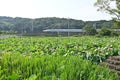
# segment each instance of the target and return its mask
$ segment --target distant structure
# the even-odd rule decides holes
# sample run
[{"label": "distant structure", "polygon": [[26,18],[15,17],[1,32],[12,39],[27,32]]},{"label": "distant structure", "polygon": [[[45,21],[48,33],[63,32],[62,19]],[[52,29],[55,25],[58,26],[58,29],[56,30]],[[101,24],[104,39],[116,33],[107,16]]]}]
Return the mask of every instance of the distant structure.
[{"label": "distant structure", "polygon": [[42,31],[48,33],[46,32],[50,33],[49,32],[53,33],[51,32],[56,33],[57,33],[59,37],[60,33],[64,33],[67,34],[68,38],[71,32],[72,34],[75,33],[82,33],[86,32],[82,29],[70,29],[70,24],[69,20],[70,20],[68,16],[67,24],[67,28],[65,29],[47,29]]},{"label": "distant structure", "polygon": [[43,30],[43,32],[79,32],[77,33],[86,32],[82,29],[45,29],[47,30]]},{"label": "distant structure", "polygon": [[83,33],[86,32],[82,29],[47,29],[42,31],[47,33],[48,32],[55,32],[59,35],[61,33],[69,33],[68,35],[69,37],[70,33]]}]

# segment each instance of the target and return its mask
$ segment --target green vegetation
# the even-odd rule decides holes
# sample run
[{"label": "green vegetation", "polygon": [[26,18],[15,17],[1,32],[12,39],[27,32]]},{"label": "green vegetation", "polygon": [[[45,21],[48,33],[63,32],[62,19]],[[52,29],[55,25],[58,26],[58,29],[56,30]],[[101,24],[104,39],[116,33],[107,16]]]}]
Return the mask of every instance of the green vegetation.
[{"label": "green vegetation", "polygon": [[108,28],[103,28],[99,31],[98,35],[101,36],[119,36],[119,33],[118,32]]},{"label": "green vegetation", "polygon": [[89,35],[96,35],[97,34],[97,30],[95,28],[88,26],[86,26],[82,29],[85,30],[86,34]]},{"label": "green vegetation", "polygon": [[[104,67],[100,66],[99,63],[104,61],[105,60],[110,56],[120,55],[120,39],[119,35],[117,31],[116,32],[111,29],[115,28],[118,29],[120,24],[120,2],[119,0],[115,0],[116,4],[116,8],[112,9],[110,6],[111,1],[109,0],[96,0],[98,1],[94,4],[99,7],[99,10],[103,10],[110,13],[111,14],[117,16],[110,21],[100,20],[102,21],[85,21],[79,20],[69,19],[69,28],[72,29],[83,29],[85,30],[87,35],[96,35],[98,32],[98,36],[106,36],[104,37],[87,36],[81,37],[67,37],[69,38],[63,37],[47,37],[49,38],[41,37],[42,38],[36,37],[20,37],[4,38],[4,37],[0,39],[0,80],[118,80],[118,74],[116,73],[112,73],[106,66]],[[49,18],[41,18],[33,19],[23,18],[15,17],[17,18],[7,17],[0,17],[0,35],[5,34],[13,34],[15,33],[25,35],[23,34],[30,35],[28,34],[37,35],[35,34],[39,35],[46,34],[42,32],[45,29],[67,29],[68,23],[68,19],[62,18],[55,18],[57,17]],[[97,32],[96,28],[102,30],[98,31]],[[106,37],[108,36],[115,36],[113,37]]]},{"label": "green vegetation", "polygon": [[103,61],[107,57],[111,55],[119,55],[120,53],[120,38],[118,37],[113,38],[105,37],[101,38],[93,37],[79,37],[81,38],[73,37],[75,38],[71,37],[67,38],[65,37],[57,38],[48,37],[50,38],[37,38],[28,37],[26,38],[20,37],[16,38],[9,38],[0,40],[0,45],[1,51],[7,52],[11,52],[13,53],[26,55],[37,56],[45,55],[60,56],[77,55],[83,56],[81,57],[98,63],[99,62]]},{"label": "green vegetation", "polygon": [[[99,7],[98,8],[98,11],[104,11],[109,14],[112,15],[114,15],[113,20],[115,22],[113,27],[118,28],[120,28],[120,0],[97,0],[97,3],[96,1],[95,6]],[[115,5],[113,8],[113,3],[115,3]]]},{"label": "green vegetation", "polygon": [[111,80],[117,79],[117,74],[113,74],[113,73],[109,71],[109,69],[93,64],[91,62],[84,60],[83,60],[78,56],[69,56],[65,57],[59,56],[42,56],[34,58],[30,56],[21,56],[14,54],[6,54],[8,55],[4,55],[2,61],[0,61],[0,80],[108,80],[113,79]]},{"label": "green vegetation", "polygon": [[89,37],[85,36],[87,37],[68,37],[70,38],[64,37],[47,37],[49,38],[41,37],[42,38],[36,37],[20,37],[1,39],[0,42],[0,80],[108,80],[112,79],[113,80],[117,80],[118,76],[117,74],[110,72],[110,70],[106,67],[99,66],[98,63],[103,61],[104,60],[109,56],[116,55],[120,55],[120,38],[118,37],[111,38],[109,37],[97,38],[99,37]]},{"label": "green vegetation", "polygon": [[[68,19],[64,18],[54,18],[56,17],[50,18],[39,18],[35,19],[23,18],[18,17],[14,18],[10,17],[2,17],[1,15],[0,20],[0,30],[3,31],[8,31],[8,32],[12,31],[14,33],[22,34],[31,35],[29,34],[34,35],[42,35],[42,31],[45,29],[67,29],[68,27]],[[112,28],[114,23],[113,21],[108,21],[104,20],[98,21],[85,21],[79,20],[69,19],[69,24],[70,22],[69,27],[71,29],[81,29],[86,26],[91,26],[91,28],[94,24],[98,30],[99,29],[103,27],[105,27]]]}]

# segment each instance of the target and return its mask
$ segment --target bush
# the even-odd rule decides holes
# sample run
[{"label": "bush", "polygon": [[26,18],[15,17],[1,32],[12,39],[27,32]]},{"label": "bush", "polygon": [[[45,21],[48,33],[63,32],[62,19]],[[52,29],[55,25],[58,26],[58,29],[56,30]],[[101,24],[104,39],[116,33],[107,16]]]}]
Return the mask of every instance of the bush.
[{"label": "bush", "polygon": [[118,33],[111,29],[106,28],[102,28],[100,32],[97,34],[100,36],[119,36]]},{"label": "bush", "polygon": [[96,29],[92,27],[88,26],[86,26],[82,29],[85,30],[86,34],[89,35],[96,35],[97,33]]},{"label": "bush", "polygon": [[117,32],[113,31],[111,32],[111,36],[119,36],[119,34]]}]

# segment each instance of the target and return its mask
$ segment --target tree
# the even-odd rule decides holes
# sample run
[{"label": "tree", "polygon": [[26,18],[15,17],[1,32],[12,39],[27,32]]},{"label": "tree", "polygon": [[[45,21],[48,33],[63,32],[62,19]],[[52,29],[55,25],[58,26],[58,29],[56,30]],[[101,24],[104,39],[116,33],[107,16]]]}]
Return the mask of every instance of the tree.
[{"label": "tree", "polygon": [[[116,16],[113,18],[113,21],[115,21],[115,24],[119,24],[120,23],[120,0],[97,0],[97,2],[94,5],[98,7],[98,11],[104,11],[112,15]],[[115,5],[114,4],[115,4]],[[114,5],[114,6],[113,5]]]},{"label": "tree", "polygon": [[115,20],[113,20],[114,22],[113,27],[116,29],[120,28],[120,22],[119,22]]},{"label": "tree", "polygon": [[111,29],[103,27],[101,30],[100,32],[99,30],[98,36],[118,36],[118,33]]},{"label": "tree", "polygon": [[82,29],[85,30],[86,34],[89,35],[93,35],[97,34],[97,32],[95,28],[88,26],[86,26]]},{"label": "tree", "polygon": [[111,34],[111,30],[107,28],[103,27],[99,33],[99,35],[104,36],[110,36]]}]

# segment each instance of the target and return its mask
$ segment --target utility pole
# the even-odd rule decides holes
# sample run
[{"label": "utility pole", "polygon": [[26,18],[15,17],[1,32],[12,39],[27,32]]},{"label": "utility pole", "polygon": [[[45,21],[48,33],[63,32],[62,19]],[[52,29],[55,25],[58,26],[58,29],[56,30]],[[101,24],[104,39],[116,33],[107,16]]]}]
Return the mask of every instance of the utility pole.
[{"label": "utility pole", "polygon": [[98,29],[96,27],[96,23],[94,23],[93,26],[93,28]]},{"label": "utility pole", "polygon": [[69,36],[69,16],[68,18],[68,38]]},{"label": "utility pole", "polygon": [[21,27],[22,32],[21,30],[23,36],[24,31],[24,23],[20,23],[22,24],[22,29]]},{"label": "utility pole", "polygon": [[31,28],[31,32],[33,32],[34,23],[34,19],[32,19],[32,23],[30,24],[32,24]]}]

